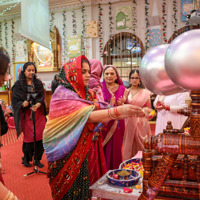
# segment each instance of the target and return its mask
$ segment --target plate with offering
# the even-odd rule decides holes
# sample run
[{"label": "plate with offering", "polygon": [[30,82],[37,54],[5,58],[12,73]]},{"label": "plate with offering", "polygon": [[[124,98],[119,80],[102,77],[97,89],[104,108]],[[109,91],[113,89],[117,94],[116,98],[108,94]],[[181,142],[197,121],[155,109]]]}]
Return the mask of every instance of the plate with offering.
[{"label": "plate with offering", "polygon": [[142,158],[134,158],[127,160],[121,163],[119,167],[119,169],[127,169],[134,170],[140,173],[141,177],[143,177],[143,172],[144,170],[143,165]]},{"label": "plate with offering", "polygon": [[140,177],[140,173],[133,170],[125,169],[115,169],[117,170],[112,170],[108,172],[106,176],[109,182],[110,183],[114,185],[125,187],[127,187],[132,186],[137,184],[141,176]]}]

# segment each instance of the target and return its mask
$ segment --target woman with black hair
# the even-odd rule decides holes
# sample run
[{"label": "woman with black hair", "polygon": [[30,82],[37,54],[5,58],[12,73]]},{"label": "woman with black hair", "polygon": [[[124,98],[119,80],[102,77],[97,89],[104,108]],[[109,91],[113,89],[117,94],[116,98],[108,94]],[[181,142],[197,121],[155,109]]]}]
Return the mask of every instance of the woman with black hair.
[{"label": "woman with black hair", "polygon": [[[123,160],[127,160],[130,159],[137,154],[138,151],[142,151],[144,147],[143,141],[146,136],[150,136],[151,135],[151,131],[147,116],[144,118],[140,118],[133,116],[128,118],[125,121],[126,126],[125,127],[125,131],[123,141],[123,149],[122,153],[123,157]],[[146,113],[150,113],[152,111],[150,101],[150,91],[146,90],[142,84],[141,79],[140,81],[139,71],[138,69],[134,69],[130,72],[129,77],[129,81],[130,85],[128,99],[128,103],[139,107],[146,111]]]},{"label": "woman with black hair", "polygon": [[51,83],[51,87],[52,93],[52,95],[57,87],[58,87],[59,83],[59,78],[57,73],[54,77],[54,78]]},{"label": "woman with black hair", "polygon": [[[42,82],[36,77],[37,70],[35,65],[31,62],[26,62],[23,67],[23,69],[20,75],[19,80],[17,80],[12,88],[12,107],[14,111],[14,117],[17,134],[18,138],[22,131],[24,135],[23,144],[23,151],[24,155],[22,162],[26,168],[31,166],[29,162],[32,161],[34,150],[33,124],[31,116],[31,111],[35,111],[35,125],[36,145],[36,149],[37,149],[34,162],[36,166],[42,168],[44,165],[40,163],[44,151],[43,147],[42,140],[43,131],[45,127],[46,119],[45,114],[46,116],[46,110],[44,100],[44,90]],[[33,102],[31,103],[30,99],[33,100],[33,93],[37,95]],[[31,91],[34,89],[36,91]]]}]

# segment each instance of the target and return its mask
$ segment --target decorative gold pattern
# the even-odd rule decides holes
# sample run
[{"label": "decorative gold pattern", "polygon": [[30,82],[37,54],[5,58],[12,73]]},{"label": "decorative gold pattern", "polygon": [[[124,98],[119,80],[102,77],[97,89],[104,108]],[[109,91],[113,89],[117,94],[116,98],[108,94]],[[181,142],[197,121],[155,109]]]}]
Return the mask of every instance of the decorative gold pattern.
[{"label": "decorative gold pattern", "polygon": [[[45,70],[38,68],[38,65],[37,67],[38,71],[38,72],[45,71],[45,72],[50,71],[59,71],[61,67],[61,41],[59,33],[57,28],[54,26],[53,30],[50,33],[50,40],[52,49],[53,57],[53,67],[47,70]],[[33,45],[34,41],[27,39],[27,47],[28,57],[28,61],[35,62],[36,64],[37,65],[38,61],[35,55]]]}]

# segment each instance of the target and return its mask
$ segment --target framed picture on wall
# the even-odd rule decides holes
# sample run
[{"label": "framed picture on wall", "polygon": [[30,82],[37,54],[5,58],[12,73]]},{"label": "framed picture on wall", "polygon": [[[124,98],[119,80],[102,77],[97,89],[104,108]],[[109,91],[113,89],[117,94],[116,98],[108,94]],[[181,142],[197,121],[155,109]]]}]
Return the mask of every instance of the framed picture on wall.
[{"label": "framed picture on wall", "polygon": [[19,76],[22,70],[23,70],[23,66],[25,62],[26,61],[21,61],[23,62],[14,62],[14,82],[16,82],[19,78]]}]

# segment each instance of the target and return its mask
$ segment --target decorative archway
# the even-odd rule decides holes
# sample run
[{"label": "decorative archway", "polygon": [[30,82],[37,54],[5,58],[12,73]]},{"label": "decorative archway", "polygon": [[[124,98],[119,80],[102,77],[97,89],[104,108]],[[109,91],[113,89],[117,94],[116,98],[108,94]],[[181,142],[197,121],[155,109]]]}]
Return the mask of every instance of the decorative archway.
[{"label": "decorative archway", "polygon": [[168,41],[168,43],[170,43],[179,35],[187,31],[195,29],[199,29],[199,26],[191,25],[187,25],[189,26],[185,26],[181,28],[174,33],[172,35]]},{"label": "decorative archway", "polygon": [[120,75],[123,80],[128,80],[128,76],[130,71],[134,68],[135,68],[139,67],[141,59],[143,56],[145,52],[143,44],[141,40],[135,35],[131,33],[126,32],[122,32],[112,36],[107,42],[104,48],[103,52],[103,64],[111,64],[116,66]]}]

